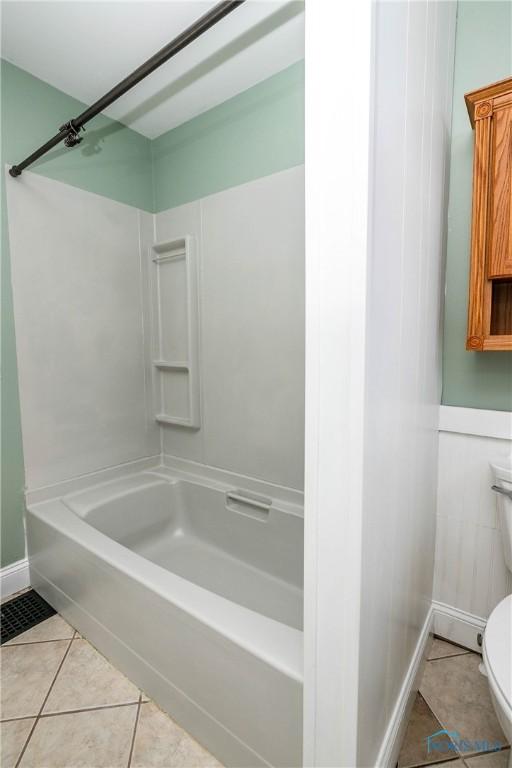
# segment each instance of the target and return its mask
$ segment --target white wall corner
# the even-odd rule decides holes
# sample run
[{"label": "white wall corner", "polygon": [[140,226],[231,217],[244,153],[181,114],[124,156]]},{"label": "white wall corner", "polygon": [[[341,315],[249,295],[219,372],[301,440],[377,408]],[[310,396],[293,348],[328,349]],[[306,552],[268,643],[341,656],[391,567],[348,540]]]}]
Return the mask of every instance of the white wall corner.
[{"label": "white wall corner", "polygon": [[394,708],[375,764],[376,768],[395,768],[409,718],[420,683],[430,645],[434,624],[434,610],[432,605],[427,615],[403,683]]},{"label": "white wall corner", "polygon": [[30,580],[28,559],[25,558],[5,567],[0,570],[0,595],[2,599],[10,596],[21,590],[28,588],[30,585]]}]

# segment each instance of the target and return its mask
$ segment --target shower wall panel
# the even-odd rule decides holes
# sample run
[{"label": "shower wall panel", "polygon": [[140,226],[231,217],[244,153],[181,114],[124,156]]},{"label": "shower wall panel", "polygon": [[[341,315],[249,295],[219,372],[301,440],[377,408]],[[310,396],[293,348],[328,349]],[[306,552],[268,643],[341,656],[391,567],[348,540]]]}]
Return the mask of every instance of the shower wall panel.
[{"label": "shower wall panel", "polygon": [[298,489],[303,488],[304,403],[304,168],[299,166],[224,191],[156,215],[155,231],[157,243],[191,235],[197,247],[200,275],[200,311],[201,429],[194,431],[174,426],[162,425],[164,453]]},{"label": "shower wall panel", "polygon": [[[27,486],[32,489],[161,452],[160,433],[164,453],[296,489],[303,488],[304,408],[304,184],[303,165],[236,187],[153,216],[137,209],[29,172],[7,187],[23,437]],[[152,382],[151,309],[150,267],[153,244],[185,237],[192,238],[199,268],[199,331],[200,429],[157,424]]]},{"label": "shower wall panel", "polygon": [[144,328],[149,327],[146,259],[142,259],[141,244],[153,236],[152,216],[137,209],[26,171],[20,179],[7,184],[10,246],[12,265],[17,350],[26,479],[29,490],[106,467],[160,453],[159,431],[152,412],[148,345],[144,345]]}]

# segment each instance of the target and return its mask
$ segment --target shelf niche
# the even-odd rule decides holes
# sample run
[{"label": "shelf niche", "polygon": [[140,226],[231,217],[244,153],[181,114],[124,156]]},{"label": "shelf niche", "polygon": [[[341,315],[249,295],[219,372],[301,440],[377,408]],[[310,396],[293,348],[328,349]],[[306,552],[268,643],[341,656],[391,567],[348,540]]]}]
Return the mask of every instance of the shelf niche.
[{"label": "shelf niche", "polygon": [[199,338],[199,308],[197,260],[193,237],[188,236],[155,244],[150,248],[152,309],[152,352],[155,388],[155,401],[157,405],[156,422],[198,430],[201,426],[200,409],[200,386],[198,348]]}]

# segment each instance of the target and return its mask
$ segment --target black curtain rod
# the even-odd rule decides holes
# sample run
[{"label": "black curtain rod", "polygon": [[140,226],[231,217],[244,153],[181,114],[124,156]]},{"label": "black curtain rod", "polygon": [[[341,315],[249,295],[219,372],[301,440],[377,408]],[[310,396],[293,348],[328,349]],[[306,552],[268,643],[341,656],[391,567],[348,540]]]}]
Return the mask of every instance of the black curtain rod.
[{"label": "black curtain rod", "polygon": [[150,58],[78,116],[61,126],[57,134],[17,165],[13,165],[9,171],[11,176],[16,177],[20,175],[22,171],[62,141],[68,147],[73,147],[83,139],[79,134],[85,124],[159,67],[192,42],[232,11],[242,4],[245,0],[223,0]]}]

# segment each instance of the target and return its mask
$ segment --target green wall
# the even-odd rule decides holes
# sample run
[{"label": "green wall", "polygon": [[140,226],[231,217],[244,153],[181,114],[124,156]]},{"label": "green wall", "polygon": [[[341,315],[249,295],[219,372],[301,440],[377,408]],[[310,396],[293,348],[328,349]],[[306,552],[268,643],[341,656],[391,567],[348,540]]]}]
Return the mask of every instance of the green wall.
[{"label": "green wall", "polygon": [[155,211],[161,211],[239,184],[304,163],[304,62],[300,61],[284,70],[227,101],[158,137],[152,143]]},{"label": "green wall", "polygon": [[497,410],[512,410],[512,352],[470,352],[465,350],[470,242],[472,178],[473,135],[463,97],[464,93],[512,74],[512,4],[508,0],[503,2],[460,0],[458,5],[452,133],[448,230],[443,375],[443,404]]},{"label": "green wall", "polygon": [[[304,159],[304,65],[300,62],[152,141],[118,123],[100,115],[88,127],[81,145],[73,150],[57,148],[32,167],[32,171],[149,211],[159,211],[238,184],[300,164]],[[8,243],[5,202],[5,179],[2,175],[2,506],[1,567],[24,557],[24,537],[22,520],[24,480]],[[18,162],[54,133],[63,122],[82,111],[85,105],[3,60],[1,66],[1,93],[2,165]]]},{"label": "green wall", "polygon": [[[29,169],[34,172],[148,211],[153,209],[151,161],[151,141],[125,126],[99,114],[85,129],[82,144],[70,151],[61,145],[50,152]],[[2,140],[1,150],[3,163],[16,163],[57,132],[59,126],[85,109],[86,105],[11,64],[1,60],[1,95],[2,103],[1,118]]]},{"label": "green wall", "polygon": [[1,422],[1,495],[0,568],[24,557],[25,546],[22,520],[24,472],[20,420],[13,311],[10,278],[10,264],[8,248],[7,221],[5,198],[5,180],[2,173],[1,186],[2,197],[1,212],[1,291],[0,295],[1,307],[1,396],[0,400]]},{"label": "green wall", "polygon": [[[90,123],[81,145],[73,150],[55,149],[31,168],[35,172],[146,210],[153,209],[150,140],[105,116],[99,116]],[[22,521],[24,476],[12,301],[5,194],[5,177],[2,172],[2,202],[1,219],[2,227],[1,298],[2,308],[1,347],[2,386],[1,397],[2,429],[1,442],[2,457],[1,498],[1,568],[24,557],[24,534]],[[83,111],[85,105],[7,62],[1,61],[1,150],[2,166],[21,160],[53,134],[63,122]],[[20,183],[22,176],[19,180],[9,179],[6,183]]]}]

